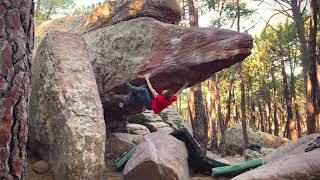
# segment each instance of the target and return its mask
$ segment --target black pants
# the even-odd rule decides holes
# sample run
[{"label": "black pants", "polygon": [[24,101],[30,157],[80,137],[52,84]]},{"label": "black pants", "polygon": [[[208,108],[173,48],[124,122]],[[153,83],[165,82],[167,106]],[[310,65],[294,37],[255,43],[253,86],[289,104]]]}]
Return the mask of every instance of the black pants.
[{"label": "black pants", "polygon": [[152,100],[148,91],[145,87],[141,86],[142,87],[138,87],[130,85],[128,88],[129,91],[133,93],[131,97],[130,95],[130,98],[124,102],[124,107],[126,107],[130,105],[130,104],[137,103],[141,103],[145,105],[146,109],[151,110],[152,110]]},{"label": "black pants", "polygon": [[185,143],[188,151],[188,157],[189,165],[196,173],[211,174],[211,172],[212,168],[224,166],[228,166],[228,164],[223,163],[207,157],[206,155],[206,151],[202,150],[199,144],[198,143],[187,130],[187,129],[184,128],[182,129],[174,132],[169,135],[171,135]]}]

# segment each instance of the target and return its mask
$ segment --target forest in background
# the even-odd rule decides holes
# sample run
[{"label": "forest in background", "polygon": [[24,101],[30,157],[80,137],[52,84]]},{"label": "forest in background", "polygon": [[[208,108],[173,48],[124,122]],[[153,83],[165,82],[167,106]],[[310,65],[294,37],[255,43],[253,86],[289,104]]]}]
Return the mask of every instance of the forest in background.
[{"label": "forest in background", "polygon": [[[275,3],[274,15],[265,21],[266,25],[262,32],[254,36],[254,47],[251,56],[244,61],[220,72],[206,81],[182,92],[173,107],[186,118],[191,119],[195,137],[203,147],[211,140],[211,150],[217,150],[224,154],[224,131],[234,124],[242,124],[244,131],[244,137],[246,137],[246,127],[295,140],[305,134],[313,133],[320,130],[320,95],[319,91],[320,81],[320,66],[319,51],[320,43],[316,40],[320,37],[319,28],[319,11],[317,1],[287,0],[273,0],[265,1],[261,0],[260,3]],[[210,20],[212,27],[229,27],[240,32],[247,33],[255,24],[246,28],[243,22],[249,19],[256,13],[256,9],[247,7],[250,1],[232,0],[178,0],[183,12],[181,26],[198,26],[198,17],[210,11],[214,11],[216,16]],[[35,17],[39,20],[48,20],[59,14],[84,16],[106,1],[86,6],[74,7],[74,0],[36,0]],[[277,24],[271,23],[278,14],[283,15],[285,20]],[[244,146],[248,146],[248,138],[245,138]]]}]

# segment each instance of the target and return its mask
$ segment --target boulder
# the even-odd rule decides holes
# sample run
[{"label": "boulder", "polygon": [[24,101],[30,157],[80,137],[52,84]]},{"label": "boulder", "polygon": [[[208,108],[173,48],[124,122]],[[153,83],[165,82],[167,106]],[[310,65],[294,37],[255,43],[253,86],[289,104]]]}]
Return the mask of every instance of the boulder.
[{"label": "boulder", "polygon": [[175,131],[174,130],[174,129],[169,126],[169,125],[164,122],[146,122],[145,124],[149,129],[152,132],[161,131],[167,134],[169,134]]},{"label": "boulder", "polygon": [[[165,122],[164,121],[161,116],[158,115],[149,110],[147,110],[143,112],[135,115],[129,115],[127,118],[128,122],[133,123],[141,124],[141,125],[145,126],[152,132],[158,131],[162,131],[168,134],[169,134],[175,130],[177,130],[179,129],[177,125],[175,124],[171,124],[171,125]],[[180,128],[183,128],[181,125]]]},{"label": "boulder", "polygon": [[129,160],[126,165],[123,171],[123,180],[137,180],[148,179],[157,180],[164,179],[171,180],[175,179],[182,180],[189,179],[188,159],[188,155],[187,150],[185,144],[181,141],[173,137],[174,136],[167,135],[161,132],[155,132],[145,136],[145,141],[139,144],[135,152]]},{"label": "boulder", "polygon": [[126,126],[127,132],[131,134],[141,135],[145,135],[150,133],[150,130],[145,126],[140,124],[128,123]]},{"label": "boulder", "polygon": [[127,121],[130,123],[134,123],[143,124],[147,122],[161,122],[164,120],[159,115],[154,113],[154,112],[150,110],[146,110],[143,112],[138,114],[130,115],[127,117]]},{"label": "boulder", "polygon": [[119,103],[112,102],[113,96],[127,94],[126,82],[135,85],[146,85],[143,75],[147,73],[152,73],[150,80],[156,91],[167,89],[170,91],[176,91],[187,81],[189,82],[188,86],[190,87],[209,78],[215,73],[234,64],[243,60],[251,54],[252,42],[252,36],[225,29],[190,27],[183,27],[164,23],[152,18],[146,17],[139,17],[118,23],[112,26],[108,26],[91,31],[82,35],[85,39],[89,52],[89,58],[94,68],[100,93],[104,106],[105,113],[112,115],[116,113],[122,113],[135,114],[144,111],[143,106],[130,106],[122,111],[118,106]]},{"label": "boulder", "polygon": [[53,31],[44,38],[41,43],[38,50],[33,67],[32,81],[31,85],[32,89],[30,100],[29,119],[29,139],[31,144],[40,144],[37,146],[48,150],[46,156],[41,159],[47,159],[52,169],[56,179],[100,179],[104,166],[105,147],[106,131],[102,108],[94,73],[88,60],[88,55],[84,41],[81,37],[73,34]]},{"label": "boulder", "polygon": [[263,158],[268,154],[276,150],[272,148],[264,148],[262,147],[260,151],[261,152],[257,151],[248,149],[245,150],[243,155],[246,161],[260,158]]},{"label": "boulder", "polygon": [[139,17],[151,17],[163,22],[171,24],[178,24],[181,19],[181,14],[179,4],[178,6],[177,1],[173,0],[123,0],[119,1],[109,1],[103,4],[99,7],[94,10],[86,19],[82,25],[78,30],[81,34],[104,26],[111,25],[118,23],[122,21],[125,21]]},{"label": "boulder", "polygon": [[118,159],[126,152],[127,152],[137,144],[143,140],[143,136],[124,133],[111,133],[108,138],[106,142],[106,163],[109,165],[111,165],[114,161]]},{"label": "boulder", "polygon": [[235,177],[231,180],[240,180],[257,179],[261,180],[284,179],[318,179],[320,176],[320,148],[314,150],[309,152],[305,152],[305,149],[312,138],[320,136],[320,134],[315,134],[303,137],[284,146],[267,155],[265,159],[268,162],[264,165],[252,170]]},{"label": "boulder", "polygon": [[[259,131],[255,131],[249,127],[247,127],[248,136],[249,140],[249,143],[256,144],[266,148],[277,148],[282,145],[288,143],[288,140],[283,138]],[[237,124],[226,130],[225,135],[226,152],[228,156],[229,155],[242,154],[243,152],[243,140],[242,129],[241,125]]]},{"label": "boulder", "polygon": [[165,109],[159,114],[163,120],[165,122],[171,126],[169,127],[171,127],[176,130],[181,130],[179,129],[186,128],[192,135],[192,130],[191,121],[188,119],[184,119],[181,114],[180,114],[171,107],[169,107]]}]

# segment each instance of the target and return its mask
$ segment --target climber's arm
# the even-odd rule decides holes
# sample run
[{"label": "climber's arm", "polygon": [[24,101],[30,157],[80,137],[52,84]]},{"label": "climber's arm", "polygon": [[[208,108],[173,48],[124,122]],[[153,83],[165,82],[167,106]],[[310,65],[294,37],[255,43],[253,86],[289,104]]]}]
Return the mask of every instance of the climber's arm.
[{"label": "climber's arm", "polygon": [[150,74],[146,74],[145,77],[146,80],[149,88],[154,97],[156,97],[158,94],[153,88],[151,83],[150,82],[149,77],[150,79]]},{"label": "climber's arm", "polygon": [[182,91],[182,90],[186,88],[188,84],[188,82],[186,82],[175,94],[175,96],[178,96]]}]

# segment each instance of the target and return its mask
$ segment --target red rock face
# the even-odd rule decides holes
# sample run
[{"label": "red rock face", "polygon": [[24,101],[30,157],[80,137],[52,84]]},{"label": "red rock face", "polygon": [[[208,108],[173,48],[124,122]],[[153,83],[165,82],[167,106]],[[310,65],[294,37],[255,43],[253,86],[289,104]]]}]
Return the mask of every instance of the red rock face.
[{"label": "red rock face", "polygon": [[[151,18],[137,18],[132,20],[120,23],[109,27],[101,28],[83,35],[89,48],[90,58],[94,68],[101,96],[107,96],[103,101],[112,102],[113,97],[109,93],[111,90],[117,94],[122,94],[126,92],[126,88],[125,84],[129,82],[135,85],[146,85],[143,75],[147,73],[151,73],[151,83],[158,92],[167,89],[171,91],[176,91],[187,81],[189,87],[201,82],[212,76],[215,73],[234,64],[243,60],[251,54],[253,41],[252,36],[225,29],[192,27],[183,27],[175,25],[163,23]],[[137,109],[136,106],[128,112],[135,113],[140,112],[144,109]],[[108,111],[111,111],[109,106]]]}]

